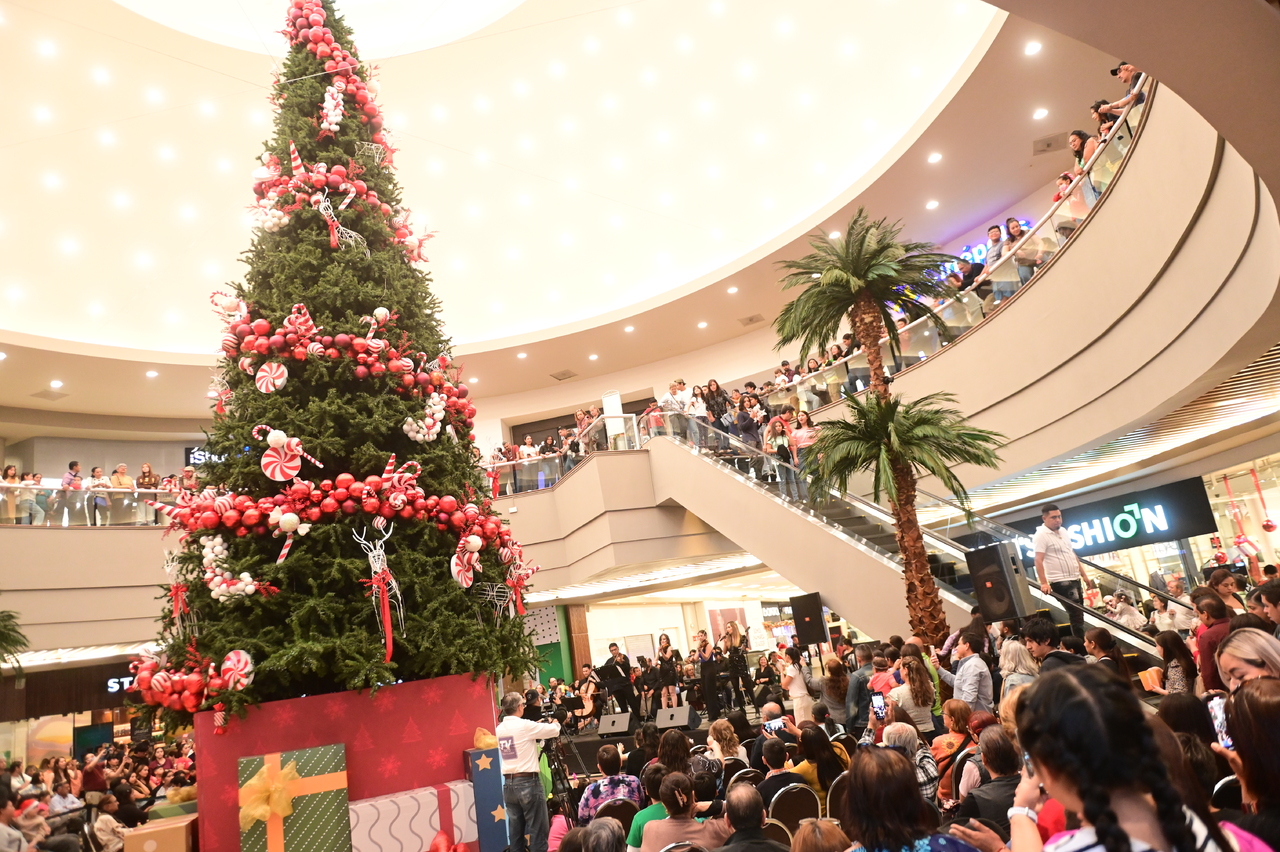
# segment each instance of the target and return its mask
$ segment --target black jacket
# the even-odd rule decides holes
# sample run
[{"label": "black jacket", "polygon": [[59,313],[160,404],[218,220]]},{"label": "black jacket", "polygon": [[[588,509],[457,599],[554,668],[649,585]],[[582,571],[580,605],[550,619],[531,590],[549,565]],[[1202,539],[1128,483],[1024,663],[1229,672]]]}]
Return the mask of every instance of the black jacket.
[{"label": "black jacket", "polygon": [[713,852],[790,852],[790,847],[767,838],[761,828],[737,829],[726,841],[725,846],[721,847]]},{"label": "black jacket", "polygon": [[807,784],[803,776],[789,771],[766,777],[757,787],[766,808],[771,804],[774,797],[785,787],[792,784]]},{"label": "black jacket", "polygon": [[1066,666],[1087,664],[1087,662],[1083,657],[1063,650],[1055,650],[1048,653],[1041,663],[1041,671],[1042,673]]},{"label": "black jacket", "polygon": [[958,823],[971,818],[989,820],[1001,828],[1007,836],[1010,828],[1007,812],[1013,805],[1015,791],[1021,779],[1020,773],[994,778],[970,791],[959,807],[956,819]]}]

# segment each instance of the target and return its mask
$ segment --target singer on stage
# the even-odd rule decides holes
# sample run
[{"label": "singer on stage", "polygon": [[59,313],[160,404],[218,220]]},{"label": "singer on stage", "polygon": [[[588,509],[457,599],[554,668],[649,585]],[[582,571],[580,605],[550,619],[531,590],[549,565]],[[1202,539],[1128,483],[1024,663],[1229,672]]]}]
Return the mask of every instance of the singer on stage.
[{"label": "singer on stage", "polygon": [[633,708],[638,710],[638,704],[635,699],[630,678],[631,666],[628,656],[622,654],[616,642],[609,644],[610,658],[598,668],[602,684],[618,702],[621,712],[631,712]]}]

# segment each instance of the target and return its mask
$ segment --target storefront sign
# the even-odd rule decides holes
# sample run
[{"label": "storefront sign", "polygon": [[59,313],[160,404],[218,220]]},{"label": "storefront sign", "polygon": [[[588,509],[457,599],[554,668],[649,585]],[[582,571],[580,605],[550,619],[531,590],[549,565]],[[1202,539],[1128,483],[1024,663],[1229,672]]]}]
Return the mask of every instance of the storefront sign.
[{"label": "storefront sign", "polygon": [[134,676],[125,676],[123,677],[117,677],[109,678],[106,683],[106,691],[109,693],[119,693],[127,691],[134,681]]},{"label": "storefront sign", "polygon": [[[1171,541],[1216,532],[1216,520],[1202,481],[1197,477],[1155,488],[1063,509],[1064,526],[1076,552],[1082,556]],[[1042,522],[1038,514],[1033,517],[1006,523],[1011,527],[1031,535]],[[1029,554],[1031,542],[1029,538],[1019,542]]]},{"label": "storefront sign", "polygon": [[210,453],[202,447],[186,447],[184,451],[185,465],[197,466],[206,462],[220,462],[225,460],[225,455],[220,456]]}]

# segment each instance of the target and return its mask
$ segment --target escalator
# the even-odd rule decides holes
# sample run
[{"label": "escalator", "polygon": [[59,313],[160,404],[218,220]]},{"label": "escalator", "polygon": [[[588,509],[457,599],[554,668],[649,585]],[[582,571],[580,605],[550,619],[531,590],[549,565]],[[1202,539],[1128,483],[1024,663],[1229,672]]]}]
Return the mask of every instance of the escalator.
[{"label": "escalator", "polygon": [[[654,415],[645,447],[650,456],[656,499],[680,504],[801,588],[820,591],[826,606],[874,636],[902,631],[902,567],[889,509],[857,496],[834,492],[804,493],[801,473],[724,432],[679,414]],[[919,509],[930,562],[951,626],[967,624],[975,600],[965,556],[970,550],[1000,542],[1026,542],[1025,534],[978,515],[969,526],[960,507],[921,491]],[[1159,655],[1151,638],[1089,608],[1081,608],[1086,628],[1106,627],[1121,645],[1135,671],[1159,664]],[[1144,596],[1171,597],[1082,559],[1104,589],[1121,586]],[[1069,624],[1068,608],[1074,605],[1029,583],[1034,602],[1062,627]],[[825,535],[813,535],[804,528],[819,528]]]}]

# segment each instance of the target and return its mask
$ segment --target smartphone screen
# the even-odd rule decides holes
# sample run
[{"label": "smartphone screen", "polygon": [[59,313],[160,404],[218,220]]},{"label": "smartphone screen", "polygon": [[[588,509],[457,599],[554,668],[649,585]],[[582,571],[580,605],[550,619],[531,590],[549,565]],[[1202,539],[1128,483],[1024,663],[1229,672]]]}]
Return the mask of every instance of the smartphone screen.
[{"label": "smartphone screen", "polygon": [[1025,768],[1028,776],[1034,777],[1035,773],[1034,766],[1032,763],[1029,753],[1023,751],[1022,755]]},{"label": "smartphone screen", "polygon": [[785,720],[780,718],[779,719],[769,720],[765,721],[762,726],[764,730],[775,734],[785,727]]},{"label": "smartphone screen", "polygon": [[1234,749],[1233,741],[1227,730],[1225,711],[1225,696],[1216,696],[1210,699],[1207,703],[1219,743],[1225,748]]},{"label": "smartphone screen", "polygon": [[874,714],[877,719],[884,719],[886,716],[886,705],[883,693],[877,692],[871,693],[871,706]]}]

